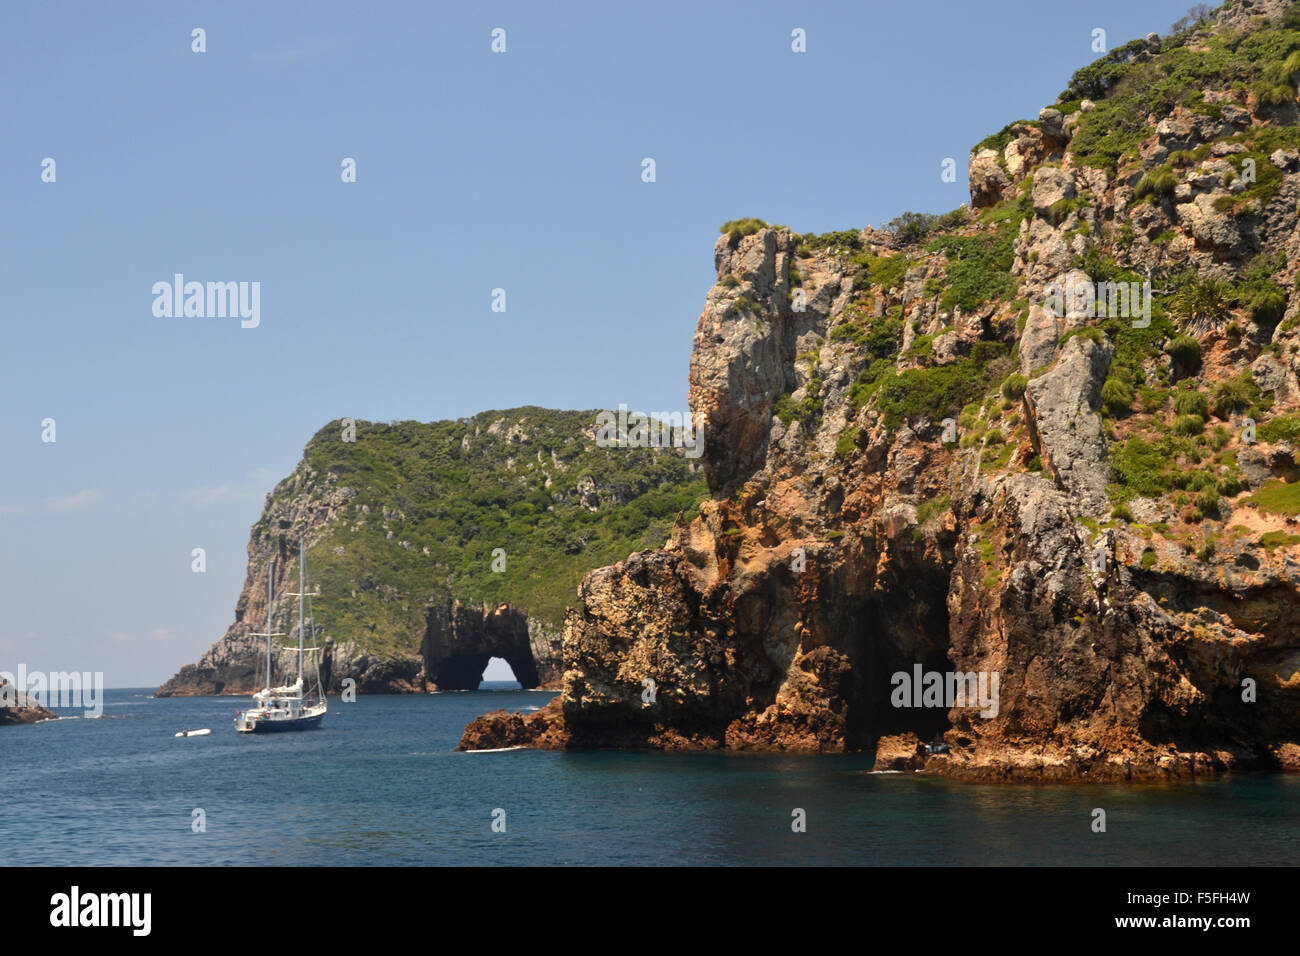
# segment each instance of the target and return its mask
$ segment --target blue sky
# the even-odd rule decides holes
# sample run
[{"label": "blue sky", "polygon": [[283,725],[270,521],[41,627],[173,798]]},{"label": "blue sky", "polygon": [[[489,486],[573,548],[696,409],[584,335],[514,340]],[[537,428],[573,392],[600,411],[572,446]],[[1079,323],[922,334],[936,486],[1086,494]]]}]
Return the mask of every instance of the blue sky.
[{"label": "blue sky", "polygon": [[[751,214],[807,232],[880,225],[905,209],[945,212],[967,200],[965,165],[972,143],[1053,101],[1074,69],[1092,60],[1092,29],[1105,28],[1110,46],[1170,26],[1188,2],[1086,4],[778,3],[535,4],[256,3],[6,4],[0,16],[0,199],[4,344],[0,382],[0,669],[104,671],[108,686],[154,686],[197,657],[227,628],[246,569],[246,540],[268,490],[294,467],[309,436],[333,417],[436,420],[528,403],[564,408],[684,408],[691,335],[713,277],[711,249],[722,221]],[[261,282],[261,325],[245,329],[236,318],[155,318],[151,287],[179,272],[191,280]],[[190,572],[192,548],[207,549],[207,573]],[[958,161],[958,183],[940,182],[943,158]],[[343,158],[357,160],[357,183],[340,182]],[[494,27],[506,29],[506,54],[489,50]],[[807,53],[790,52],[793,28],[806,30]],[[490,311],[492,289],[506,289],[506,313]],[[641,182],[642,158],[655,159],[657,182]],[[193,28],[206,30],[206,53],[191,52]],[[57,442],[41,442],[43,419],[56,420]],[[56,160],[56,182],[40,181],[44,158]]]}]

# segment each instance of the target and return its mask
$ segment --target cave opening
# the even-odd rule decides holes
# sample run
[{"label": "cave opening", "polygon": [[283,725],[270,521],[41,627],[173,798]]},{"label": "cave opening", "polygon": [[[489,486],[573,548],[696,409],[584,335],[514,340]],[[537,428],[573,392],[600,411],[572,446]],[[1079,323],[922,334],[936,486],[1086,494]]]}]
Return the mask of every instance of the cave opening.
[{"label": "cave opening", "polygon": [[853,686],[847,715],[846,744],[850,749],[872,750],[881,737],[912,732],[925,743],[936,741],[951,727],[948,706],[916,706],[917,698],[909,691],[918,672],[947,674],[954,669],[949,657],[948,573],[943,569],[911,568],[884,592],[895,596],[890,601],[870,600],[864,602],[854,629],[853,655]]}]

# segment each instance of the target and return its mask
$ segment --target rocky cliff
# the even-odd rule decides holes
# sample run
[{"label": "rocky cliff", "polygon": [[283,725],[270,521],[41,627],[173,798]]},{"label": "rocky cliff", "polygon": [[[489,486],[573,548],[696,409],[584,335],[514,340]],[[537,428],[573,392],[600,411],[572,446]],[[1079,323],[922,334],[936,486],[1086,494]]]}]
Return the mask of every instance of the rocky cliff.
[{"label": "rocky cliff", "polygon": [[4,679],[0,679],[0,726],[33,723],[56,718],[56,714],[39,704],[38,700],[25,692],[17,690]]},{"label": "rocky cliff", "polygon": [[887,228],[803,236],[750,219],[727,224],[713,251],[717,275],[696,330],[689,377],[692,408],[707,415],[703,464],[711,495],[693,521],[679,520],[667,545],[587,574],[563,626],[563,694],[536,715],[491,713],[468,727],[461,746],[724,748],[831,752],[875,749],[878,766],[984,779],[1132,779],[1300,766],[1300,527],[1300,474],[1292,444],[1300,434],[1300,227],[1300,103],[1300,4],[1235,2],[1172,35],[1132,41],[1078,72],[1056,103],[988,138],[971,153],[969,206],[940,217],[905,214]]},{"label": "rocky cliff", "polygon": [[525,687],[559,687],[559,641],[563,611],[584,571],[597,564],[664,541],[676,516],[693,510],[705,492],[697,467],[681,447],[612,447],[598,443],[597,412],[565,412],[529,407],[447,422],[379,424],[341,420],[324,427],[307,446],[302,462],[269,494],[261,517],[251,531],[247,575],[229,629],[196,663],[186,665],[158,691],[159,696],[247,693],[265,684],[265,631],[268,564],[275,558],[275,630],[283,633],[275,660],[276,675],[296,672],[298,540],[305,537],[324,684],[335,693],[351,678],[360,692],[408,692],[476,688],[489,658],[503,657]]}]

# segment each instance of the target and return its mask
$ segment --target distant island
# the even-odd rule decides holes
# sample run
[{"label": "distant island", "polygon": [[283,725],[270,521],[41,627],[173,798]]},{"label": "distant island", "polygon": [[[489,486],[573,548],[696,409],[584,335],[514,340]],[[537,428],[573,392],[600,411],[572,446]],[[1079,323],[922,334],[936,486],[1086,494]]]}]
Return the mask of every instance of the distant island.
[{"label": "distant island", "polygon": [[[309,441],[300,464],[269,494],[261,517],[250,533],[248,571],[229,629],[199,661],[185,666],[156,692],[160,696],[247,694],[264,684],[265,643],[251,636],[265,624],[267,565],[276,556],[276,621],[296,620],[297,540],[306,537],[313,583],[320,591],[313,604],[324,644],[321,676],[328,691],[337,693],[349,678],[363,694],[476,688],[490,657],[504,657],[524,687],[559,687],[561,675],[559,636],[563,615],[584,572],[640,549],[662,545],[678,515],[692,516],[707,492],[700,466],[681,447],[609,447],[598,441],[599,413],[526,407],[485,413],[456,421],[376,423],[340,419],[325,426]],[[276,670],[287,673],[296,665],[296,649],[282,651]]]}]

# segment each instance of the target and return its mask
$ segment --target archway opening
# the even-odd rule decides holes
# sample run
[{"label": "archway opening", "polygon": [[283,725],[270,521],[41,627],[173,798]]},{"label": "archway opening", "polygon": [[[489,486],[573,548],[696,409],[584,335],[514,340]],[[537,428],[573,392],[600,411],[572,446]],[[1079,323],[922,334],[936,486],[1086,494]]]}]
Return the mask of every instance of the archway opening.
[{"label": "archway opening", "polygon": [[522,687],[508,661],[500,657],[491,657],[488,662],[482,674],[480,689],[491,690],[516,690]]}]

